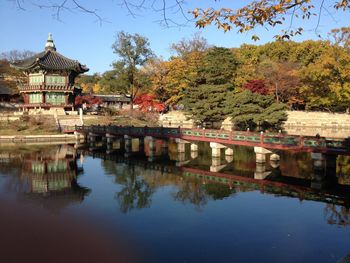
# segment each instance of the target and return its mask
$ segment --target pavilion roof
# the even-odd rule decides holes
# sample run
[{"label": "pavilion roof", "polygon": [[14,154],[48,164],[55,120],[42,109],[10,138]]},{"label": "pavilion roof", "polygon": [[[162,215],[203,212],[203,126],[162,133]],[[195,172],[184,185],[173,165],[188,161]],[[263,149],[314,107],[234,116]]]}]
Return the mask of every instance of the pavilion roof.
[{"label": "pavilion roof", "polygon": [[49,38],[46,43],[45,50],[31,57],[11,63],[11,66],[20,70],[30,70],[39,68],[44,70],[70,71],[74,71],[78,73],[83,73],[89,70],[85,65],[81,65],[77,60],[73,60],[66,57],[56,51],[56,48],[53,42],[51,34],[49,34]]}]

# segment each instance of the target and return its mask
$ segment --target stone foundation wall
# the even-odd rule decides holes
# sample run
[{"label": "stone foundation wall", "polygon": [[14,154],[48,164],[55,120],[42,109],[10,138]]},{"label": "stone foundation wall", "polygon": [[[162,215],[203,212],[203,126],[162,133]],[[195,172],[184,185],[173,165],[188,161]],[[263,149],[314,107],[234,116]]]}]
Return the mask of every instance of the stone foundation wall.
[{"label": "stone foundation wall", "polygon": [[348,114],[331,113],[321,112],[313,112],[291,111],[287,111],[288,117],[287,121],[283,125],[285,131],[289,134],[296,135],[300,135],[313,136],[317,134],[323,137],[341,138],[345,138],[350,137],[350,115]]},{"label": "stone foundation wall", "polygon": [[342,129],[350,129],[350,114],[329,113],[323,112],[312,112],[292,111],[288,111],[288,120],[284,123],[284,127],[317,127],[321,128]]},{"label": "stone foundation wall", "polygon": [[194,127],[194,123],[193,120],[188,120],[184,113],[180,111],[171,111],[166,114],[161,114],[159,117],[159,125],[161,125],[164,127],[180,127],[178,126],[185,128],[192,128]]},{"label": "stone foundation wall", "polygon": [[[288,111],[288,120],[284,123],[283,128],[288,134],[295,135],[314,136],[318,134],[323,137],[342,138],[350,137],[350,114],[329,113],[323,112],[312,112],[292,111]],[[195,126],[192,120],[188,120],[183,112],[179,111],[175,111],[160,115],[159,124],[165,127],[179,127],[191,128]],[[227,130],[232,130],[232,123],[230,118],[226,118],[222,123],[221,128]]]}]

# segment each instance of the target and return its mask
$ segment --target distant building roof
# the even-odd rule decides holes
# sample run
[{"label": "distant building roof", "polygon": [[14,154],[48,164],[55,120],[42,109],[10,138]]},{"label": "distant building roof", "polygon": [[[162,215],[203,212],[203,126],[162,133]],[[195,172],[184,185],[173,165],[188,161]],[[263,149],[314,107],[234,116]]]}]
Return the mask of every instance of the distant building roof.
[{"label": "distant building roof", "polygon": [[131,100],[130,96],[124,95],[106,95],[98,94],[94,94],[94,96],[99,98],[104,102],[130,102]]},{"label": "distant building roof", "polygon": [[56,51],[56,48],[53,42],[51,34],[50,33],[44,51],[26,59],[18,61],[11,63],[11,66],[17,69],[22,70],[29,70],[34,69],[38,67],[42,69],[49,70],[67,70],[74,71],[78,73],[82,73],[89,70],[85,65],[81,65],[78,61],[70,59],[62,55]]}]

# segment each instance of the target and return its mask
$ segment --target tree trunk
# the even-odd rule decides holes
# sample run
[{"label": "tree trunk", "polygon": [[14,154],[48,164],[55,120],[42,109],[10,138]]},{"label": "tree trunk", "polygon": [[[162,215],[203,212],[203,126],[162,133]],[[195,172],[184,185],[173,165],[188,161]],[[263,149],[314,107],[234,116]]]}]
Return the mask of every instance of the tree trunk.
[{"label": "tree trunk", "polygon": [[278,89],[278,85],[279,84],[275,83],[275,90],[276,98],[276,102],[279,103]]}]

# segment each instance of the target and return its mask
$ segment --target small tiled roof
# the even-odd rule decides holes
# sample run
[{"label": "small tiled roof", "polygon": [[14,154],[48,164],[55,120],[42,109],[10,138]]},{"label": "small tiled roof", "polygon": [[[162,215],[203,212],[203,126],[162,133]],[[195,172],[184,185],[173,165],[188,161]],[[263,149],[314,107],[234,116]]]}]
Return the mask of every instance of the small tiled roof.
[{"label": "small tiled roof", "polygon": [[78,73],[83,73],[89,70],[85,65],[81,65],[78,61],[67,58],[56,51],[52,49],[46,49],[46,50],[33,56],[23,60],[18,61],[11,63],[12,67],[22,70],[28,70],[33,69],[37,67],[47,70],[67,70],[74,71]]},{"label": "small tiled roof", "polygon": [[104,102],[130,102],[131,100],[131,98],[124,95],[105,95],[97,94],[93,94],[94,96],[99,98]]}]

